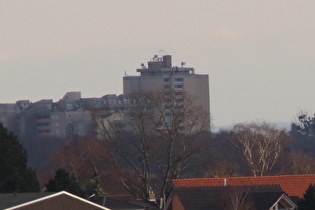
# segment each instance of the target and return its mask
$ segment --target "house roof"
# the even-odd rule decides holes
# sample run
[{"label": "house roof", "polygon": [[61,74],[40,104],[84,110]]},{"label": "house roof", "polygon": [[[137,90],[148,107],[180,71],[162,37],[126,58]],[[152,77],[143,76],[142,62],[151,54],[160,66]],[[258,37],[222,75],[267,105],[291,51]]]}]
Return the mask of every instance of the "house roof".
[{"label": "house roof", "polygon": [[48,210],[52,209],[65,210],[71,209],[82,210],[109,210],[111,209],[107,208],[104,207],[72,194],[64,191],[63,191],[56,193],[36,198],[32,200],[27,201],[27,202],[20,200],[21,202],[17,204],[15,202],[15,204],[4,207],[4,210],[28,210],[35,209]]},{"label": "house roof", "polygon": [[[250,196],[251,201],[255,204],[255,209],[258,210],[263,210],[270,209],[279,199],[283,194],[284,196],[284,192],[257,192],[255,193],[251,193]],[[289,199],[288,196],[287,198]]]},{"label": "house roof", "polygon": [[244,177],[233,177],[211,178],[201,178],[181,179],[177,179],[173,180],[174,187],[191,186],[223,186],[224,184],[232,186],[247,185],[254,185],[275,184],[279,184],[284,192],[285,192],[290,196],[297,196],[301,198],[310,184],[315,184],[315,174],[305,174],[303,175],[290,175],[268,176]]},{"label": "house roof", "polygon": [[244,198],[243,208],[245,204],[249,207],[255,207],[256,210],[263,210],[270,209],[283,195],[286,196],[286,199],[290,199],[281,189],[279,185],[258,185],[254,186],[214,186],[180,187],[175,187],[172,194],[177,195],[181,203],[185,209],[194,210],[204,210],[209,209],[222,210],[231,207],[235,198]]},{"label": "house roof", "polygon": [[32,201],[49,195],[54,194],[51,192],[37,192],[33,193],[0,193],[0,209],[3,209],[18,205],[24,203]]},{"label": "house roof", "polygon": [[123,201],[107,197],[92,197],[91,196],[90,201],[98,204],[109,208],[113,210],[117,209],[121,210],[124,209],[141,210],[145,210],[146,208],[142,206],[138,205],[125,201]]}]

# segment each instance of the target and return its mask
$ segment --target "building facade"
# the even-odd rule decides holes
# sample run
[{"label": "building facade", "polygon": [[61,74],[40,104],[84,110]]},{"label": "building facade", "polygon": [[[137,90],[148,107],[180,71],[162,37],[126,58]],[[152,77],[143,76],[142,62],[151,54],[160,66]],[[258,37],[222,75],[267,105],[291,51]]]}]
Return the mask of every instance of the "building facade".
[{"label": "building facade", "polygon": [[98,98],[81,98],[81,92],[69,92],[65,94],[63,98],[56,102],[51,99],[44,99],[33,103],[28,100],[20,100],[15,103],[9,104],[0,104],[0,122],[11,131],[21,138],[32,138],[36,137],[43,138],[50,137],[55,138],[82,137],[89,136],[87,137],[97,136],[96,130],[95,117],[93,114],[94,109],[105,108],[112,113],[116,113],[112,120],[119,126],[128,124],[128,113],[125,112],[132,104],[127,95],[133,92],[144,91],[155,91],[162,90],[166,93],[171,90],[174,91],[177,102],[182,103],[184,93],[187,92],[193,97],[194,102],[208,113],[210,113],[209,96],[209,86],[208,75],[195,74],[194,68],[181,66],[172,66],[172,58],[169,54],[162,57],[154,56],[148,63],[148,67],[143,66],[136,71],[140,73],[140,76],[123,76],[123,87],[124,95],[109,94]]},{"label": "building facade", "polygon": [[[208,75],[196,74],[194,68],[190,67],[184,67],[184,63],[182,62],[181,66],[172,66],[172,59],[171,55],[165,55],[161,57],[155,55],[147,64],[147,68],[143,63],[141,68],[137,69],[141,76],[123,76],[123,91],[125,95],[135,92],[147,91],[150,92],[158,91],[162,91],[167,94],[170,91],[174,92],[175,96],[175,100],[178,102],[183,102],[183,94],[189,94],[194,101],[195,105],[199,107],[205,111],[205,112],[210,114],[209,84],[209,80]],[[210,119],[209,121],[209,130],[210,128]]]},{"label": "building facade", "polygon": [[52,99],[45,99],[33,103],[28,100],[21,100],[11,104],[0,104],[0,122],[11,131],[13,132],[22,139],[26,137],[29,138],[57,138],[80,137],[91,137],[96,135],[95,121],[92,115],[93,110],[105,106],[113,110],[119,110],[126,106],[126,101],[122,95],[109,94],[98,98],[81,98],[81,92],[67,92],[62,99],[54,103]]}]

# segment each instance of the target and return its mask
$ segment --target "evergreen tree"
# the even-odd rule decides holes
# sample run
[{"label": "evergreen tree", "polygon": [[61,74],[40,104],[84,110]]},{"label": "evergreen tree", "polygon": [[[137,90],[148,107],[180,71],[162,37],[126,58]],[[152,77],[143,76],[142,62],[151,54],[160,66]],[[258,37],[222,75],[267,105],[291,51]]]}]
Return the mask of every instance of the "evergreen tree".
[{"label": "evergreen tree", "polygon": [[64,190],[73,194],[83,197],[85,196],[85,192],[84,191],[81,187],[79,183],[73,174],[69,174],[65,169],[59,169],[57,170],[56,170],[54,178],[50,179],[46,185],[45,185],[47,189],[46,191],[49,192],[56,192]]},{"label": "evergreen tree", "polygon": [[310,184],[308,188],[304,194],[303,198],[302,199],[298,204],[298,209],[305,210],[314,210],[315,208],[315,186],[314,184]]},{"label": "evergreen tree", "polygon": [[27,155],[26,151],[19,142],[16,135],[12,133],[8,132],[7,128],[5,128],[0,122],[0,193],[21,192],[39,192],[39,184],[36,175],[36,171],[27,167]]},{"label": "evergreen tree", "polygon": [[89,180],[89,184],[87,188],[88,194],[90,196],[94,195],[95,196],[103,196],[107,195],[103,190],[100,184],[100,178],[99,176],[95,176]]}]

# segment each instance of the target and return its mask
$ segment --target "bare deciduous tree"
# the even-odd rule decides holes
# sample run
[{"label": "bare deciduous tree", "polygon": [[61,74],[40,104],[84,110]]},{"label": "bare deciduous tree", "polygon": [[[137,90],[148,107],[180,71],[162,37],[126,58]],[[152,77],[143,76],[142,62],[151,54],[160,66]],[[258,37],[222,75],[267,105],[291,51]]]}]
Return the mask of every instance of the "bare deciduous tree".
[{"label": "bare deciduous tree", "polygon": [[152,167],[156,149],[156,137],[154,133],[155,124],[153,119],[152,94],[141,92],[140,92],[127,95],[126,97],[129,103],[119,109],[115,109],[108,107],[104,107],[94,112],[95,119],[97,122],[98,128],[98,132],[104,141],[109,147],[112,160],[114,161],[119,173],[120,180],[125,189],[135,196],[143,200],[148,198],[151,185]]},{"label": "bare deciduous tree", "polygon": [[237,124],[232,128],[235,133],[235,137],[232,142],[236,147],[242,154],[246,160],[249,167],[251,171],[254,176],[262,176],[266,174],[271,171],[279,157],[279,155],[283,147],[283,143],[288,137],[285,130],[275,128],[275,127],[265,122],[260,123],[252,122],[254,123],[243,124],[241,123]]},{"label": "bare deciduous tree", "polygon": [[[63,168],[70,172],[74,174],[78,180],[84,187],[88,186],[91,179],[97,176],[101,179],[103,185],[105,185],[104,181],[106,182],[115,179],[114,175],[114,171],[113,164],[110,159],[107,145],[103,142],[99,140],[93,139],[67,139],[62,146],[55,151],[51,158],[51,168]],[[106,188],[110,190],[110,187]],[[109,190],[106,191],[109,192]]]},{"label": "bare deciduous tree", "polygon": [[293,152],[286,154],[282,159],[282,169],[281,173],[286,174],[306,174],[315,173],[315,159],[311,155],[300,153],[302,152]]},{"label": "bare deciduous tree", "polygon": [[122,183],[129,192],[144,200],[148,198],[151,187],[162,196],[168,193],[170,189],[172,179],[179,177],[188,166],[194,154],[198,153],[201,147],[197,141],[198,135],[204,131],[209,130],[209,114],[202,111],[201,107],[195,106],[193,100],[189,94],[183,93],[178,93],[171,91],[167,93],[158,91],[147,93],[143,92],[139,93],[134,93],[127,96],[129,102],[120,113],[121,119],[116,120],[112,117],[118,113],[109,109],[101,117],[97,117],[99,128],[104,140],[110,145],[112,156],[121,172],[120,174]]},{"label": "bare deciduous tree", "polygon": [[[231,142],[231,139],[233,139],[234,133],[230,130],[221,130],[217,132],[212,134],[210,146],[208,149],[207,157],[203,157],[208,160],[208,165],[207,170],[204,177],[218,177],[239,176],[244,176],[248,175],[248,170],[243,170],[248,167],[245,159],[243,159],[242,155]],[[235,160],[239,160],[236,163]]]},{"label": "bare deciduous tree", "polygon": [[254,209],[254,208],[249,198],[249,188],[248,188],[245,186],[237,187],[239,186],[227,186],[227,188],[222,198],[225,205],[223,205],[225,210],[247,210]]},{"label": "bare deciduous tree", "polygon": [[158,135],[162,140],[164,151],[163,162],[160,167],[163,175],[162,195],[167,194],[170,190],[172,178],[173,179],[179,178],[183,171],[189,166],[192,156],[198,152],[202,146],[198,143],[197,138],[200,133],[210,129],[210,114],[205,112],[202,108],[195,105],[193,98],[189,93],[183,92],[178,93],[174,91],[162,92],[156,92],[154,101],[155,107],[155,111],[158,117],[155,121],[158,129],[156,129]]}]

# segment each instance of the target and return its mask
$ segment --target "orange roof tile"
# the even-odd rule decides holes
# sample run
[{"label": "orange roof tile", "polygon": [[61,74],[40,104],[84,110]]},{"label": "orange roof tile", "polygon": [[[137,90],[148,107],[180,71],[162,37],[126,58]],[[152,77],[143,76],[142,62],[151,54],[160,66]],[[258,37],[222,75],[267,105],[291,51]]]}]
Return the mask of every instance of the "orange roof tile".
[{"label": "orange roof tile", "polygon": [[177,179],[173,180],[174,187],[205,186],[224,186],[224,180],[226,180],[226,185],[234,186],[243,185],[256,185],[275,184],[279,184],[284,192],[285,192],[290,196],[297,196],[301,198],[310,184],[315,184],[315,174],[305,174],[301,175],[290,175],[268,176],[244,177],[232,177],[210,178],[201,178],[181,179]]}]

